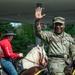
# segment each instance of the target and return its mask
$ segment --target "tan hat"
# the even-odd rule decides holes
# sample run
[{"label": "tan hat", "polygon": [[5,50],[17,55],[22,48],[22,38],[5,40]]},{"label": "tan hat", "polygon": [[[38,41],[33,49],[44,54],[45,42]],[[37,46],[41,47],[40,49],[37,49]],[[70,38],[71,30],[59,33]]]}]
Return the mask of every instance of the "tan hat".
[{"label": "tan hat", "polygon": [[53,19],[53,23],[58,23],[65,24],[65,18],[61,17],[56,17]]}]

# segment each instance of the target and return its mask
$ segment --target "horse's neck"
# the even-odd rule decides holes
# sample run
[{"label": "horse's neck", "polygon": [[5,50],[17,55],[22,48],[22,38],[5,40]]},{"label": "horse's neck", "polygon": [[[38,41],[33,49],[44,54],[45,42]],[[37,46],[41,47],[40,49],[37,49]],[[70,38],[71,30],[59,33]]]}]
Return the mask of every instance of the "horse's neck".
[{"label": "horse's neck", "polygon": [[32,50],[26,55],[25,59],[26,58],[30,60],[35,62],[36,64],[39,58],[39,55],[37,50]]}]

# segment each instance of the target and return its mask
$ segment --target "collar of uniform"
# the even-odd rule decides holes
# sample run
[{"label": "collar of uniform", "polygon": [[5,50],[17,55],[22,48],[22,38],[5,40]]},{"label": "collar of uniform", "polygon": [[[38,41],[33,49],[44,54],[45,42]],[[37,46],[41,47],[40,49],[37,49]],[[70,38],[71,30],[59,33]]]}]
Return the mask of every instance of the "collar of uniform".
[{"label": "collar of uniform", "polygon": [[63,38],[64,36],[64,32],[60,33],[62,34],[55,34],[55,33],[52,35],[57,36],[60,38]]}]

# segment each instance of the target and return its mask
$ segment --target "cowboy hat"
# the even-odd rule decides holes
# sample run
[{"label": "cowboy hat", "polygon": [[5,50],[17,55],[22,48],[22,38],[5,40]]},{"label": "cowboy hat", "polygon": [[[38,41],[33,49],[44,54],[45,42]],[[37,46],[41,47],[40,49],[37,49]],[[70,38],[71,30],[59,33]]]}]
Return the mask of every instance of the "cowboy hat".
[{"label": "cowboy hat", "polygon": [[12,36],[17,34],[13,33],[13,31],[8,29],[6,30],[5,30],[3,35],[1,36],[8,36],[12,35]]}]

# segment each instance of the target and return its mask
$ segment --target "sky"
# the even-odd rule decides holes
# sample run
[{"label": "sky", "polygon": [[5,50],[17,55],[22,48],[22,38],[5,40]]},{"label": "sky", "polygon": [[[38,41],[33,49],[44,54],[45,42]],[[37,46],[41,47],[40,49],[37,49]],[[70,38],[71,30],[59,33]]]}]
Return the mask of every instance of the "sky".
[{"label": "sky", "polygon": [[16,27],[20,25],[21,25],[21,23],[17,23],[11,22],[10,24],[14,27]]}]

